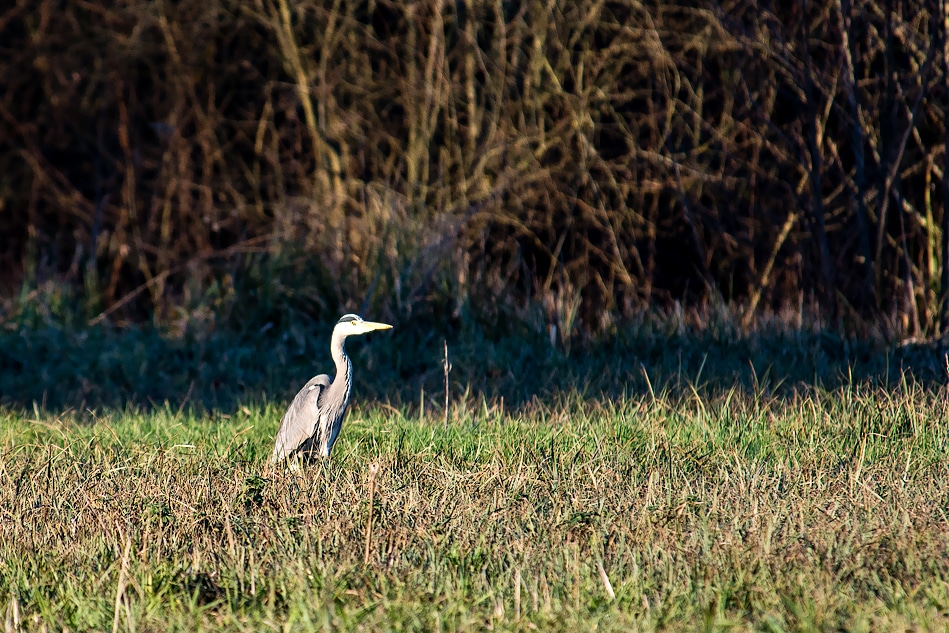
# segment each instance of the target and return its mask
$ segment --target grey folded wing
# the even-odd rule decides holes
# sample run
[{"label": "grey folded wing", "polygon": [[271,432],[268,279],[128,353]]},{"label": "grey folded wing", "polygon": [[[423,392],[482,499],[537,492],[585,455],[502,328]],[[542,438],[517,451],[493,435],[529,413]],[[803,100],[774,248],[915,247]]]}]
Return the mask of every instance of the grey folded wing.
[{"label": "grey folded wing", "polygon": [[330,376],[323,374],[311,378],[296,395],[284,415],[277,433],[274,451],[270,461],[276,463],[281,461],[293,453],[319,432],[319,421],[322,395],[332,382]]}]

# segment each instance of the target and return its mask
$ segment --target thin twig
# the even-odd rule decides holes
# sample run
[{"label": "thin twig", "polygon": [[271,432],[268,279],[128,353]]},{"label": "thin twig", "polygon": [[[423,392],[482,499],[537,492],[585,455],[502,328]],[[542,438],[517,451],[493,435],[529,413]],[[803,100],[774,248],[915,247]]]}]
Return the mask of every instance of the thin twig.
[{"label": "thin twig", "polygon": [[610,600],[615,600],[615,593],[611,582],[607,574],[601,561],[597,559],[597,568],[604,588]]},{"label": "thin twig", "polygon": [[449,363],[447,340],[444,340],[444,355],[443,364],[445,383],[445,396],[444,419],[444,426],[447,431],[448,427],[449,409],[450,402],[449,401],[449,374],[452,368],[450,361]]},{"label": "thin twig", "polygon": [[120,567],[118,582],[114,606],[114,612],[113,625],[112,629],[113,633],[117,633],[119,626],[120,610],[126,586],[126,579],[129,563],[131,543],[132,545],[131,536],[129,535],[126,540],[126,543]]},{"label": "thin twig", "polygon": [[758,304],[764,291],[770,283],[770,276],[779,252],[783,245],[793,226],[797,221],[798,217],[795,212],[791,212],[788,216],[774,244],[771,255],[768,260],[761,274],[758,282],[752,292],[747,311],[742,319],[741,327],[745,328],[749,327],[753,319]]},{"label": "thin twig", "polygon": [[366,528],[364,555],[364,565],[368,565],[369,561],[372,530],[372,523],[374,504],[374,496],[376,476],[379,470],[379,465],[375,463],[369,464],[369,504]]}]

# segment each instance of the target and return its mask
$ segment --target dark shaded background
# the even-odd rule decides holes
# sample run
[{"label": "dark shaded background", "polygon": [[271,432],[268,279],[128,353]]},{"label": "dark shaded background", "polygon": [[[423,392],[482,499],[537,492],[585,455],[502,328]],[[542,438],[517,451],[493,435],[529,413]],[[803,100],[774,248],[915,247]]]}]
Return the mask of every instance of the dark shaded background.
[{"label": "dark shaded background", "polygon": [[[781,375],[797,377],[802,366],[832,376],[811,336],[830,336],[844,368],[860,364],[849,339],[895,340],[943,333],[947,292],[947,60],[945,2],[649,2],[290,2],[286,0],[93,3],[47,0],[17,3],[0,11],[0,311],[6,401],[101,400],[193,397],[195,379],[210,405],[218,381],[279,389],[287,378],[271,369],[323,364],[326,329],[341,312],[355,310],[399,324],[399,342],[433,353],[403,357],[380,341],[391,381],[439,380],[441,340],[460,341],[468,384],[515,398],[584,378],[611,391],[631,384],[651,346],[686,358],[693,371],[707,339],[734,339],[706,326],[720,313],[736,337],[780,360],[785,333],[761,334],[776,324],[812,353]],[[650,322],[671,321],[701,333],[679,351]],[[562,362],[565,370],[531,387],[518,368],[536,378]],[[609,372],[577,360],[586,354],[615,360]],[[77,369],[58,377],[59,357],[71,354]],[[897,367],[886,360],[871,364],[878,379]],[[925,363],[938,378],[941,357],[935,348]],[[495,361],[482,359],[487,344],[503,346]]]}]

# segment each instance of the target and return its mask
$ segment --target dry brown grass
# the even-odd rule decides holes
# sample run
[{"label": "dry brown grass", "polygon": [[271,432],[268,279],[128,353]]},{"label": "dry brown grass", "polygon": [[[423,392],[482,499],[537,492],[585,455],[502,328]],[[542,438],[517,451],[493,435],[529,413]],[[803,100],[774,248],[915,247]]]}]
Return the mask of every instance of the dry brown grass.
[{"label": "dry brown grass", "polygon": [[[542,406],[514,417],[494,410],[474,414],[445,432],[439,419],[408,419],[385,409],[358,410],[346,425],[334,465],[288,476],[263,465],[274,411],[250,409],[229,419],[201,420],[173,413],[107,414],[93,427],[7,415],[0,466],[0,586],[8,628],[133,629],[225,629],[472,630],[696,630],[803,631],[858,630],[944,630],[949,623],[948,565],[944,395],[909,387],[895,394],[855,386],[785,401],[733,395],[714,400],[659,395],[654,399]],[[379,465],[370,509],[370,461]],[[374,520],[366,557],[366,526],[370,511]]]}]

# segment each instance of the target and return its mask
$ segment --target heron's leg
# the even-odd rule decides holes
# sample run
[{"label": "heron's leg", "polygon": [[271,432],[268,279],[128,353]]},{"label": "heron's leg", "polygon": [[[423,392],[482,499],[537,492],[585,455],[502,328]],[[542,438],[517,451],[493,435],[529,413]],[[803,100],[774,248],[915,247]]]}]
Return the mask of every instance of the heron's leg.
[{"label": "heron's leg", "polygon": [[290,472],[297,473],[302,473],[303,465],[303,457],[301,452],[297,452],[289,457],[286,461],[287,468]]}]

